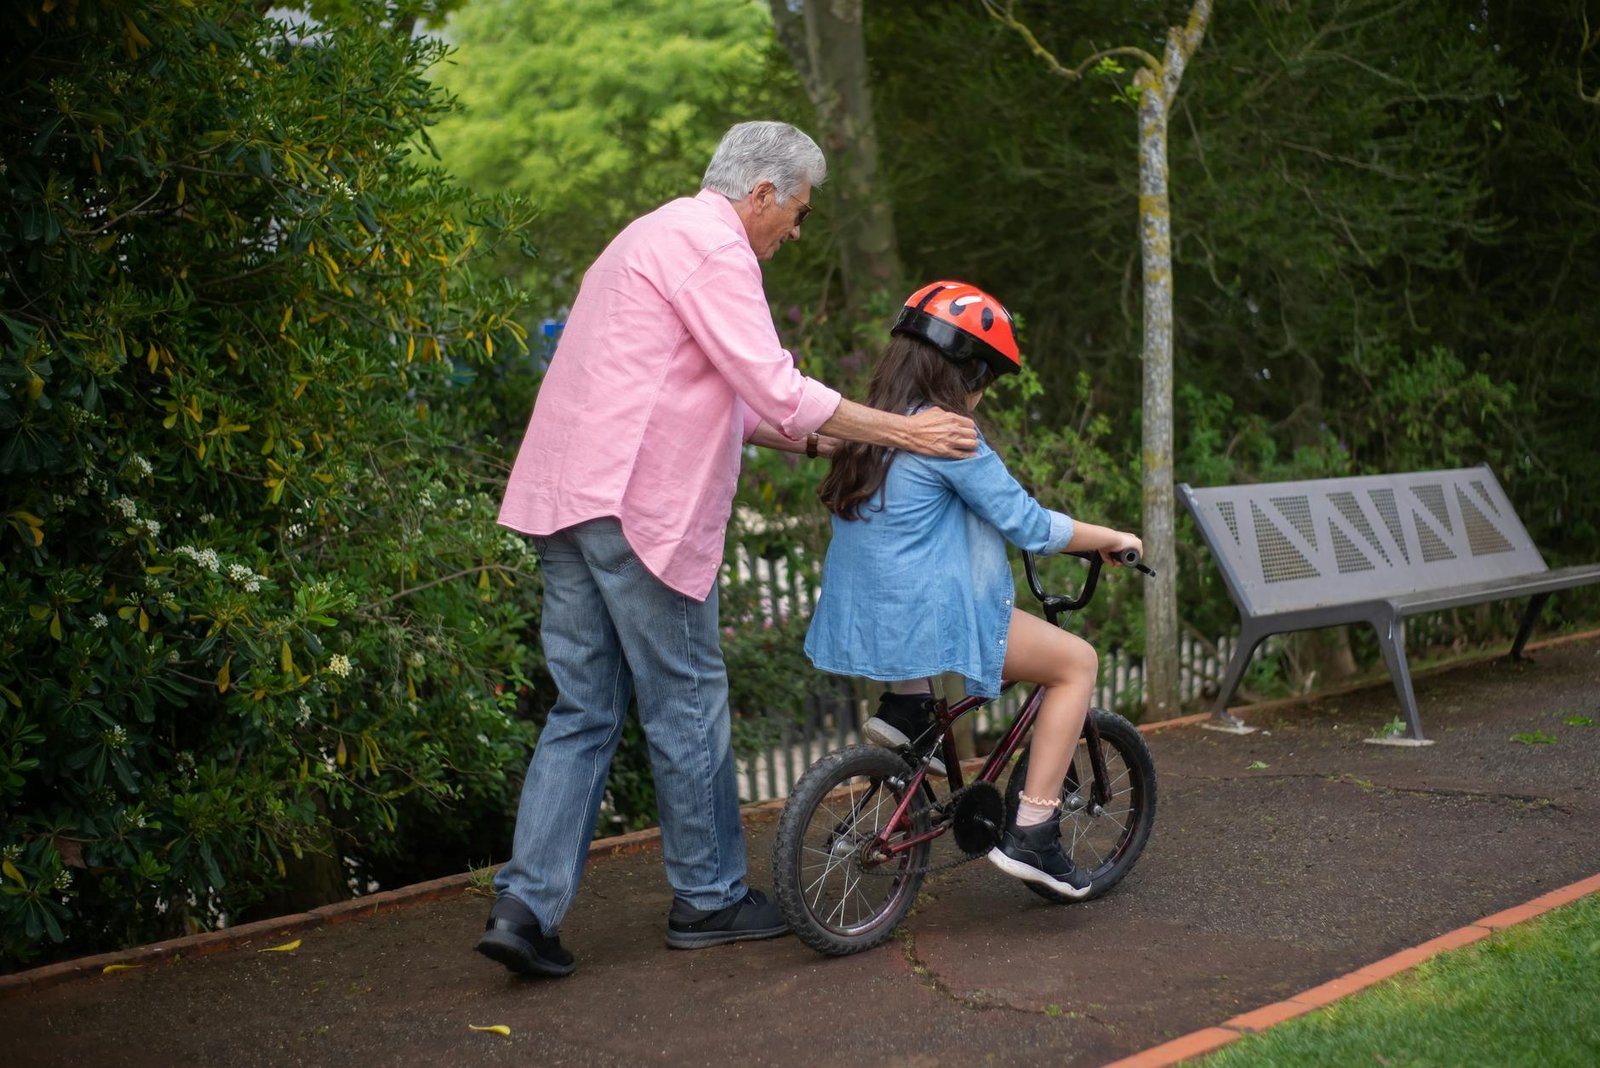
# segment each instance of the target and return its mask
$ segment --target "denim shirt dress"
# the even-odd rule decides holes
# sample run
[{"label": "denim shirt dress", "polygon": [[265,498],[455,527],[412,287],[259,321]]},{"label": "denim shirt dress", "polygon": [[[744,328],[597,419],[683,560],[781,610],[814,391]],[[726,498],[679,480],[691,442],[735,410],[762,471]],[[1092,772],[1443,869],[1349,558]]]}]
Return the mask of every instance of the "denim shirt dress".
[{"label": "denim shirt dress", "polygon": [[965,678],[968,695],[992,697],[998,694],[1015,593],[1005,542],[1039,554],[1062,552],[1073,533],[1072,519],[1041,505],[1024,490],[981,436],[977,455],[961,460],[934,459],[901,452],[892,455],[883,490],[863,505],[858,520],[832,519],[832,539],[824,562],[821,590],[805,643],[805,652],[818,670],[885,681],[919,679],[954,671]]}]

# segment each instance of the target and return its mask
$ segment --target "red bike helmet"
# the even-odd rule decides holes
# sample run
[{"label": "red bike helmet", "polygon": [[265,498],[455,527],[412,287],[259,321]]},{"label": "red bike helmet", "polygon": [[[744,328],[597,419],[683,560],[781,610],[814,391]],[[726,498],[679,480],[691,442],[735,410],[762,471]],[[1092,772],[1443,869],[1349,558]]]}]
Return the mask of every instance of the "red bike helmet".
[{"label": "red bike helmet", "polygon": [[[999,301],[971,284],[953,281],[939,281],[919,289],[909,297],[897,317],[891,333],[915,336],[931,344],[952,361],[965,368],[977,361],[994,377],[1018,371],[1021,361],[1010,314]],[[967,374],[969,382],[982,382],[987,376],[980,374]]]}]

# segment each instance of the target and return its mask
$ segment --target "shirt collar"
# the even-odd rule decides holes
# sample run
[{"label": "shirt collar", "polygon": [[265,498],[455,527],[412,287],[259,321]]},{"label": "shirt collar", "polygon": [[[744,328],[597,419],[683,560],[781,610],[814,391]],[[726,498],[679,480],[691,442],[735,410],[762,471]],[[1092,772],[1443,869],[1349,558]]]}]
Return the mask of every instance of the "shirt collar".
[{"label": "shirt collar", "polygon": [[730,200],[724,195],[712,190],[702,188],[693,199],[711,206],[725,223],[732,227],[749,247],[749,237],[742,220],[734,209]]}]

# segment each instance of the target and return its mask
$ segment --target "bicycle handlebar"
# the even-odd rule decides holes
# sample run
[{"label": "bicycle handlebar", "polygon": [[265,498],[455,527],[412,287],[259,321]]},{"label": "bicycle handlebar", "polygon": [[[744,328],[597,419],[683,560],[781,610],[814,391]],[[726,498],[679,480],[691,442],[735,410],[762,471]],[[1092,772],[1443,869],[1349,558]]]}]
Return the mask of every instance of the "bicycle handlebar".
[{"label": "bicycle handlebar", "polygon": [[[1041,605],[1048,619],[1054,622],[1056,615],[1063,611],[1074,612],[1080,610],[1090,602],[1097,586],[1103,561],[1099,552],[1090,551],[1065,553],[1089,561],[1089,572],[1077,596],[1073,598],[1046,593],[1039,582],[1034,553],[1024,551],[1023,557],[1026,575],[1030,590]],[[1128,548],[1115,555],[1119,564],[1134,568],[1148,576],[1154,576],[1154,570],[1142,563],[1139,550]]]}]

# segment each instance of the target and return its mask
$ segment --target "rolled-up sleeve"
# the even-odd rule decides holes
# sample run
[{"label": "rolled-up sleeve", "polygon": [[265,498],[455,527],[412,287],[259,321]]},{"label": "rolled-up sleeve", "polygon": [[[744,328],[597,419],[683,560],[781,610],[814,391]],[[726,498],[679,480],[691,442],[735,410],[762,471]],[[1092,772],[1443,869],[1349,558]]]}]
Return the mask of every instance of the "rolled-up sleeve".
[{"label": "rolled-up sleeve", "polygon": [[[791,354],[780,345],[761,283],[758,263],[748,246],[730,244],[712,252],[672,296],[671,303],[691,335],[749,410],[791,439],[799,440],[814,432],[833,415],[841,400],[840,393],[798,372]],[[746,439],[754,426],[746,420]]]},{"label": "rolled-up sleeve", "polygon": [[996,528],[1008,541],[1022,549],[1041,554],[1062,552],[1072,537],[1073,521],[1067,515],[1046,508],[1030,495],[1010,473],[994,450],[980,438],[978,454],[968,459],[927,461],[972,511]]}]

